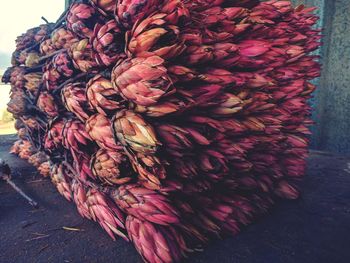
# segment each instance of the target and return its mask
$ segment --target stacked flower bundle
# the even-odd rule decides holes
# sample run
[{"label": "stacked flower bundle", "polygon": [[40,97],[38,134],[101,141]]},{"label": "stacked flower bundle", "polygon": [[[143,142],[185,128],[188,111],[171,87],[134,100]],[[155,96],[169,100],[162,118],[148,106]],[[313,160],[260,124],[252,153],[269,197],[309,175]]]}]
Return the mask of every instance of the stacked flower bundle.
[{"label": "stacked flower bundle", "polygon": [[319,47],[320,33],[312,27],[317,21],[312,8],[292,7],[290,1],[226,0],[92,0],[74,2],[57,23],[45,25],[30,30],[17,39],[17,48],[13,57],[13,64],[3,79],[12,84],[12,98],[8,108],[18,120],[17,126],[22,141],[16,143],[13,150],[41,169],[42,173],[50,175],[59,192],[67,199],[74,202],[83,217],[97,221],[114,240],[118,236],[133,243],[146,262],[175,262],[206,244],[215,237],[234,234],[268,209],[277,197],[292,199],[299,197],[295,183],[304,175],[310,120],[310,108],[306,102],[315,88],[309,81],[318,76],[320,68],[315,56],[310,53]]}]

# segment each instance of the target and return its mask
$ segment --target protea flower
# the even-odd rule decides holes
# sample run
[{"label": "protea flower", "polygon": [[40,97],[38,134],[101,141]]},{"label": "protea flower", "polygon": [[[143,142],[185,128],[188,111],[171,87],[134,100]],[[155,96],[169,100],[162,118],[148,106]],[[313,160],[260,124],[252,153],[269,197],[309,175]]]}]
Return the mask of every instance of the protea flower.
[{"label": "protea flower", "polygon": [[69,78],[70,77],[73,75],[74,71],[73,63],[67,52],[61,52],[53,57],[52,61],[52,65],[55,70],[61,75],[61,77]]},{"label": "protea flower", "polygon": [[201,247],[202,245],[207,243],[209,237],[214,234],[214,235],[218,236],[220,231],[220,227],[207,215],[193,204],[193,202],[184,201],[175,201],[176,205],[181,212],[183,217],[183,223],[178,227],[181,229],[180,233],[183,233],[185,238],[186,242],[194,243],[197,246]]},{"label": "protea flower", "polygon": [[184,83],[199,79],[199,73],[195,70],[191,68],[186,67],[182,65],[169,65],[167,68],[168,71],[171,78],[175,84],[180,83]]},{"label": "protea flower", "polygon": [[18,139],[19,138],[24,140],[25,138],[26,140],[27,134],[27,129],[23,127],[24,128],[20,128],[17,132]]},{"label": "protea flower", "polygon": [[62,136],[62,132],[65,122],[63,119],[59,118],[55,118],[48,123],[48,125],[45,138],[44,139],[44,145],[45,149],[49,150],[53,150],[54,148],[58,148],[62,146],[63,137]]},{"label": "protea flower", "polygon": [[171,59],[172,57],[180,55],[185,49],[183,41],[180,37],[180,29],[177,24],[181,21],[182,23],[189,17],[188,10],[183,5],[181,1],[173,0],[166,3],[159,12],[135,24],[132,31],[130,31],[127,37],[128,38],[127,49],[129,56],[142,57],[147,57],[155,55],[159,56],[165,59]]},{"label": "protea flower", "polygon": [[213,7],[201,12],[198,12],[195,16],[196,26],[191,28],[187,28],[184,32],[183,38],[186,44],[191,45],[213,44],[222,42],[226,42],[232,39],[236,39],[249,29],[252,25],[245,19],[249,13],[246,9],[238,7],[225,8],[217,7]]},{"label": "protea flower", "polygon": [[191,65],[209,63],[218,63],[219,65],[224,62],[227,63],[233,63],[239,59],[237,54],[238,50],[237,45],[230,43],[217,43],[219,44],[209,45],[195,46],[191,46],[186,49],[185,56],[184,60]]},{"label": "protea flower", "polygon": [[75,73],[75,69],[73,65],[72,59],[68,56],[66,52],[60,52],[60,53],[54,56],[50,62],[46,64],[44,68],[43,81],[45,83],[48,90],[51,91],[55,90],[58,86],[68,78],[73,77],[71,76]]},{"label": "protea flower", "polygon": [[53,45],[56,50],[64,49],[68,49],[72,46],[71,45],[79,41],[79,39],[75,36],[73,32],[68,30],[64,28],[59,28],[52,32],[51,39],[51,45]]},{"label": "protea flower", "polygon": [[163,4],[162,8],[160,9],[160,13],[168,14],[167,15],[167,16],[163,18],[168,22],[174,25],[176,24],[181,28],[183,28],[188,25],[188,23],[190,20],[190,13],[183,1],[179,0],[171,0],[169,1],[165,1]]},{"label": "protea flower", "polygon": [[224,155],[217,151],[213,150],[207,150],[200,154],[199,159],[199,166],[202,171],[204,175],[211,179],[211,180],[216,181],[223,179],[229,172],[229,164],[228,160]]},{"label": "protea flower", "polygon": [[57,104],[56,104],[53,96],[47,92],[41,92],[38,98],[37,104],[40,110],[42,111],[50,117],[56,117],[58,114],[58,108]]},{"label": "protea flower", "polygon": [[12,67],[8,67],[3,74],[2,79],[1,77],[1,82],[6,83],[10,83],[11,79],[11,77],[12,71],[17,67],[13,66]]},{"label": "protea flower", "polygon": [[23,49],[29,48],[35,44],[42,42],[50,33],[54,24],[52,23],[46,23],[48,24],[43,24],[39,26],[28,30],[23,34],[22,35],[17,37],[16,42],[16,50],[25,50]]},{"label": "protea flower", "polygon": [[27,53],[26,53],[24,58],[25,58],[24,62],[23,64],[27,67],[32,67],[37,66],[40,62],[40,57],[39,53],[35,52],[29,52]]},{"label": "protea flower", "polygon": [[20,143],[19,157],[23,159],[28,160],[30,157],[31,156],[36,153],[36,150],[32,144],[32,143],[27,140],[23,140],[22,143],[21,145]]},{"label": "protea flower", "polygon": [[28,160],[31,156],[37,152],[37,151],[33,145],[32,143],[27,140],[23,140],[23,142],[20,146],[20,149],[18,155],[21,159]]},{"label": "protea flower", "polygon": [[26,73],[26,72],[24,67],[20,66],[21,67],[14,67],[12,71],[11,69],[11,75],[10,80],[11,86],[12,88],[23,89],[25,83],[25,79],[24,77]]},{"label": "protea flower", "polygon": [[89,118],[90,112],[90,108],[85,95],[85,83],[72,83],[74,84],[69,84],[64,87],[61,92],[61,97],[64,104],[67,109],[68,110],[75,114],[80,120],[84,122],[85,121]]},{"label": "protea flower", "polygon": [[28,30],[23,34],[17,37],[16,42],[16,50],[22,50],[32,45],[36,42],[34,41],[35,35],[38,29],[36,28],[32,28]]},{"label": "protea flower", "polygon": [[36,95],[36,93],[39,87],[42,82],[42,74],[40,73],[29,73],[24,75],[25,83],[24,87],[29,91]]},{"label": "protea flower", "polygon": [[[187,160],[185,161],[180,158],[174,157],[173,158],[172,164],[173,172],[180,178],[184,178],[188,179],[191,178],[195,178],[198,176],[199,172],[199,168],[195,161],[191,158],[187,158]],[[205,188],[210,188],[210,186],[205,186]]]},{"label": "protea flower", "polygon": [[106,232],[110,235],[113,240],[115,240],[115,234],[127,240],[128,240],[127,236],[124,233],[125,225],[125,218],[123,214],[118,207],[113,204],[104,194],[94,189],[90,189],[86,195],[86,203],[90,212],[92,220],[98,222]]},{"label": "protea flower", "polygon": [[72,151],[83,154],[89,152],[89,144],[91,143],[91,139],[87,132],[85,130],[85,124],[76,119],[72,119],[65,122],[62,132],[62,136],[63,138],[62,143],[65,148]]},{"label": "protea flower", "polygon": [[43,41],[40,45],[40,53],[43,55],[49,55],[56,51],[56,49],[51,39],[47,39]]},{"label": "protea flower", "polygon": [[167,163],[161,159],[155,156],[139,153],[134,154],[127,152],[129,158],[132,164],[133,168],[138,175],[138,179],[140,184],[146,188],[153,190],[161,190],[164,185],[162,184],[167,175],[165,167],[166,167]]},{"label": "protea flower", "polygon": [[28,103],[24,95],[19,95],[21,96],[17,96],[13,97],[7,105],[7,111],[11,113],[15,116],[21,116],[27,113],[28,109]]},{"label": "protea flower", "polygon": [[[231,23],[227,23],[230,21],[237,21],[247,16],[247,10],[243,8],[237,7],[222,8],[220,7],[213,7],[206,10],[201,11],[196,14],[200,19],[201,17],[200,23],[203,23],[205,26],[210,27],[218,23],[222,23],[224,26]],[[236,24],[232,24],[234,30]],[[231,28],[225,32],[230,32]]]},{"label": "protea flower", "polygon": [[35,34],[34,38],[37,43],[42,42],[45,38],[49,36],[51,32],[54,25],[54,23],[46,23],[48,24],[43,24],[38,27],[37,30],[36,34]]},{"label": "protea flower", "polygon": [[45,85],[48,91],[52,91],[56,89],[61,81],[62,81],[62,76],[58,71],[53,65],[52,62],[46,65],[43,70],[44,70],[43,76],[42,79],[44,84],[45,82]]},{"label": "protea flower", "polygon": [[118,150],[122,149],[122,146],[117,144],[114,139],[113,136],[110,120],[108,118],[101,114],[96,114],[89,117],[86,121],[85,127],[87,132],[94,141],[98,144],[100,148],[107,150]]},{"label": "protea flower", "polygon": [[120,185],[130,182],[133,178],[131,168],[132,170],[129,160],[123,151],[124,150],[115,150],[111,151],[109,150],[99,149],[93,156],[91,162],[91,169],[94,175],[98,178],[103,182],[111,185],[115,184]]},{"label": "protea flower", "polygon": [[[15,64],[20,65],[25,65],[23,66],[29,67],[26,62],[29,57],[29,62],[33,62],[33,65],[31,66],[35,66],[35,61],[37,65],[39,57],[37,52],[33,51],[29,51],[23,50],[25,51],[17,51],[12,54],[12,60],[15,60]],[[33,59],[34,57],[34,61]]]},{"label": "protea flower", "polygon": [[[30,105],[30,101],[24,89],[19,89],[12,87],[11,86],[10,93],[10,99],[19,98],[19,97],[24,98]],[[28,105],[29,107],[31,106],[29,105]]]},{"label": "protea flower", "polygon": [[165,196],[155,191],[141,187],[135,184],[121,185],[116,191],[112,193],[112,198],[120,208],[128,214],[136,217],[141,220],[145,220],[157,224],[163,225],[167,225],[176,224],[180,222],[179,213],[171,204],[169,199]]},{"label": "protea flower", "polygon": [[91,107],[101,114],[107,115],[125,107],[125,101],[113,87],[112,82],[108,80],[100,75],[96,75],[94,78],[90,79],[87,84],[86,91],[86,96],[89,103]]},{"label": "protea flower", "polygon": [[248,8],[252,8],[259,4],[261,2],[258,0],[231,0],[226,3],[230,6],[239,6]]},{"label": "protea flower", "polygon": [[[191,140],[189,131],[180,127],[178,127],[174,125],[160,125],[158,126],[157,127],[158,133],[162,141],[167,144],[167,151],[171,152],[174,156],[178,155],[177,151],[185,150],[185,151],[193,149],[193,143]],[[180,157],[183,154],[179,153]]]},{"label": "protea flower", "polygon": [[[307,154],[307,150],[303,151],[299,149],[303,149],[304,148],[299,148],[298,155],[295,156],[291,155],[286,156],[282,162],[283,163],[283,167],[286,167],[286,170],[289,177],[294,178],[302,178],[305,173],[306,167],[306,163],[304,159],[308,156]],[[286,151],[289,152],[294,152],[292,151]]]},{"label": "protea flower", "polygon": [[147,1],[141,0],[118,0],[116,7],[115,14],[117,21],[123,25],[127,29],[131,29],[134,25],[136,21],[141,20],[151,13],[156,10],[159,5],[162,1],[160,0],[151,0]]},{"label": "protea flower", "polygon": [[128,57],[148,57],[156,55],[165,59],[169,59],[182,53],[185,48],[183,43],[179,36],[180,36],[180,29],[176,25],[172,25],[166,22],[166,18],[167,14],[161,13],[156,13],[156,14],[145,19],[135,26],[128,36],[129,40],[127,44]]},{"label": "protea flower", "polygon": [[[293,9],[290,1],[228,0],[88,0],[78,0],[72,4],[63,24],[49,38],[50,26],[31,29],[18,38],[11,66],[4,75],[3,80],[11,83],[10,108],[22,122],[18,126],[18,136],[23,139],[15,144],[12,151],[37,166],[45,175],[51,163],[51,176],[59,191],[68,199],[73,197],[81,216],[98,221],[113,239],[117,235],[131,239],[146,262],[179,262],[189,252],[201,248],[213,237],[237,234],[241,228],[269,209],[278,197],[296,199],[299,193],[295,184],[305,173],[311,109],[307,102],[316,87],[309,82],[320,74],[320,66],[311,52],[320,46],[320,31],[314,28],[317,18],[311,12],[315,9],[302,6]],[[44,141],[45,154],[37,152],[32,143],[41,147]],[[32,103],[37,100],[40,108],[50,116],[45,116]],[[41,55],[55,53],[40,60],[38,52],[40,41]],[[59,116],[53,118],[63,103],[69,112],[59,110]],[[48,59],[43,68],[35,65],[44,59]],[[82,79],[91,81],[79,83]],[[61,96],[55,96],[62,90]]]},{"label": "protea flower", "polygon": [[150,117],[159,117],[181,113],[191,107],[191,105],[194,105],[194,102],[187,100],[187,98],[183,98],[177,94],[178,95],[170,96],[168,97],[163,100],[161,100],[157,103],[153,105],[147,107],[131,103],[130,106],[136,113],[141,113],[146,115]]},{"label": "protea flower", "polygon": [[115,115],[112,121],[113,123],[112,125],[114,133],[116,137],[120,143],[136,152],[145,153],[155,153],[159,147],[160,143],[157,139],[155,132],[152,126],[145,121],[141,116],[131,111],[126,110],[122,110]]},{"label": "protea flower", "polygon": [[79,213],[83,218],[92,219],[92,217],[91,213],[87,204],[87,195],[86,197],[87,192],[87,188],[81,184],[78,180],[74,179],[72,181],[71,187],[73,194],[73,199],[77,207],[77,209]]},{"label": "protea flower", "polygon": [[92,37],[95,24],[97,24],[99,20],[99,16],[97,10],[90,5],[78,1],[78,2],[72,4],[69,9],[66,19],[67,24],[67,28],[82,38],[88,38]]},{"label": "protea flower", "polygon": [[85,184],[86,184],[89,179],[91,179],[95,180],[96,178],[90,168],[91,158],[91,151],[94,151],[94,147],[91,147],[91,145],[90,145],[91,149],[89,149],[90,151],[84,151],[86,152],[78,151],[71,149],[70,151],[73,157],[74,164],[73,165],[75,169],[78,176],[79,180]]},{"label": "protea flower", "polygon": [[61,164],[56,164],[52,166],[51,167],[50,175],[52,183],[53,183],[56,187],[59,193],[63,196],[69,201],[72,201],[73,195],[72,190],[70,186],[71,182],[70,176],[67,174],[69,173],[68,169],[64,169],[64,166]]},{"label": "protea flower", "polygon": [[250,204],[249,199],[243,197],[237,196],[226,196],[202,197],[199,198],[201,204],[206,204],[204,209],[208,215],[212,218],[225,234],[226,231],[234,235],[238,233],[240,224],[246,225],[250,222],[253,216],[255,211],[254,207]]},{"label": "protea flower", "polygon": [[143,106],[149,106],[155,104],[160,98],[173,92],[174,88],[168,75],[167,70],[164,66],[164,60],[157,56],[150,56],[152,57],[130,59],[123,61],[115,66],[112,73],[112,82],[115,89],[125,98]]},{"label": "protea flower", "polygon": [[21,66],[19,65],[24,64],[25,60],[25,52],[15,51],[14,51],[11,56],[11,64],[13,67],[16,66]]},{"label": "protea flower", "polygon": [[139,253],[143,258],[145,262],[162,262],[166,263],[175,262],[180,262],[184,255],[187,249],[184,241],[182,236],[176,231],[171,227],[165,227],[150,223],[151,222],[144,221],[129,215],[126,220],[126,227],[129,236],[131,240],[134,244],[136,248]]},{"label": "protea flower", "polygon": [[[160,137],[161,141],[167,145],[166,150],[168,152],[172,155],[182,157],[183,153],[193,150],[195,143],[192,139],[191,132],[185,129],[174,125],[169,125],[163,124],[158,126],[157,124],[156,129]],[[201,138],[201,136],[197,133],[193,133],[196,137]],[[210,143],[206,139],[206,144]]]},{"label": "protea flower", "polygon": [[115,8],[116,8],[116,4],[117,0],[91,0],[91,2],[95,4],[98,8],[103,10],[104,11],[108,13],[114,12]]},{"label": "protea flower", "polygon": [[230,93],[223,93],[222,95],[217,98],[219,105],[214,107],[210,110],[213,114],[213,115],[222,116],[229,116],[238,112],[242,110],[244,105],[244,101],[240,98],[237,96]]},{"label": "protea flower", "polygon": [[41,164],[49,160],[49,157],[43,152],[40,151],[36,153],[31,156],[30,157],[28,160],[29,163],[38,168]]},{"label": "protea flower", "polygon": [[262,2],[258,5],[253,8],[251,14],[250,12],[249,19],[253,22],[258,23],[262,23],[273,24],[275,19],[276,20],[278,19],[282,16],[292,11],[293,9],[292,5],[290,1],[278,1],[272,0],[270,1]]},{"label": "protea flower", "polygon": [[88,39],[83,39],[78,42],[74,43],[69,50],[69,54],[73,61],[74,67],[83,72],[96,72],[98,67],[98,66],[95,59],[96,55],[96,54],[92,48],[92,45],[90,44]]},{"label": "protea flower", "polygon": [[22,128],[25,128],[23,121],[20,119],[16,119],[14,125],[14,126],[17,131]]},{"label": "protea flower", "polygon": [[225,0],[194,0],[190,1],[184,1],[187,8],[191,11],[200,11],[205,10],[212,7],[216,6],[220,6],[221,4],[225,2]]},{"label": "protea flower", "polygon": [[124,58],[125,56],[124,52],[125,40],[124,32],[121,30],[115,20],[111,20],[103,25],[97,24],[94,29],[94,34],[91,40],[93,48],[96,52],[96,60],[99,65],[106,66],[114,65],[118,60]]},{"label": "protea flower", "polygon": [[9,153],[14,154],[19,154],[20,152],[21,147],[23,143],[23,140],[22,139],[18,139],[20,140],[15,141],[11,148],[10,149]]},{"label": "protea flower", "polygon": [[[233,65],[238,67],[242,67],[254,69],[263,68],[268,65],[271,67],[273,66],[278,67],[278,65],[282,65],[289,59],[288,50],[285,50],[284,52],[277,48],[274,48],[271,43],[267,41],[253,40],[242,41],[239,45],[239,50],[240,58]],[[294,50],[290,52],[290,59],[294,56],[298,56],[298,57],[303,55],[303,50]]]},{"label": "protea flower", "polygon": [[32,116],[24,116],[20,118],[21,120],[25,125],[27,127],[32,130],[35,130],[40,128],[41,126],[38,120]]},{"label": "protea flower", "polygon": [[48,177],[50,174],[50,167],[51,169],[50,163],[51,162],[47,161],[41,164],[40,165],[38,168],[39,173],[43,176],[46,177]]}]

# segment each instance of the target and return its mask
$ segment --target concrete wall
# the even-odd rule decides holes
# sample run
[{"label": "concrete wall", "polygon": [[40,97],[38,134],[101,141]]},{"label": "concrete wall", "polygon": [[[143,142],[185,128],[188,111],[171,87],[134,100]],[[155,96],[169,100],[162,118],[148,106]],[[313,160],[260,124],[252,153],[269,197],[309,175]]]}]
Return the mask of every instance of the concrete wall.
[{"label": "concrete wall", "polygon": [[323,66],[321,78],[315,82],[319,87],[312,102],[314,109],[313,119],[317,122],[313,129],[312,148],[316,149],[342,153],[350,153],[350,0],[312,0],[294,1],[294,3],[302,3],[319,7],[318,13],[321,17],[320,24],[323,29],[324,38],[323,41],[324,44],[320,51],[321,59]]}]

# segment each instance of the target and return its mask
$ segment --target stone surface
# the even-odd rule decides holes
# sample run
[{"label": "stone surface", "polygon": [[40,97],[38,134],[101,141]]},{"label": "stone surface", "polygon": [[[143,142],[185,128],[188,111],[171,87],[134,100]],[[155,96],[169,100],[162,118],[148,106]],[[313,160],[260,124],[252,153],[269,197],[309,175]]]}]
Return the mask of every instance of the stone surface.
[{"label": "stone surface", "polygon": [[[350,242],[350,158],[319,152],[313,152],[309,160],[307,175],[304,181],[300,184],[303,194],[298,201],[279,201],[270,212],[254,224],[242,230],[240,234],[234,237],[214,241],[201,253],[191,255],[186,262],[191,263],[301,263],[348,263],[350,258],[349,246]],[[5,183],[0,181],[0,262],[8,263],[27,262],[45,263],[78,262],[99,262],[138,263],[142,262],[132,245],[122,240],[112,241],[106,233],[95,223],[81,218],[73,204],[68,202],[59,195],[49,179],[44,179],[30,166],[24,161],[7,153],[14,136],[0,136],[0,157],[6,160],[14,170],[13,180],[40,204],[39,210],[33,209]],[[63,229],[64,226],[77,228],[82,231],[68,231]]]},{"label": "stone surface", "polygon": [[317,148],[334,152],[350,153],[350,138],[349,134],[350,128],[350,62],[350,36],[349,32],[350,28],[350,1],[346,0],[340,0],[336,1],[327,1],[329,6],[325,10],[325,22],[324,26],[326,35],[323,59],[324,68],[320,83],[320,89],[317,100],[316,113],[318,122],[315,128],[314,144]]},{"label": "stone surface", "polygon": [[313,118],[317,124],[312,128],[313,134],[311,147],[315,149],[341,153],[350,153],[350,138],[349,134],[350,128],[350,65],[350,1],[346,0],[329,1],[325,0],[294,0],[294,4],[304,4],[319,7],[317,12],[320,16],[319,27],[323,28],[323,45],[319,52],[323,66],[322,75],[315,83],[319,86],[318,90],[314,93],[314,98],[311,102],[314,108]]}]

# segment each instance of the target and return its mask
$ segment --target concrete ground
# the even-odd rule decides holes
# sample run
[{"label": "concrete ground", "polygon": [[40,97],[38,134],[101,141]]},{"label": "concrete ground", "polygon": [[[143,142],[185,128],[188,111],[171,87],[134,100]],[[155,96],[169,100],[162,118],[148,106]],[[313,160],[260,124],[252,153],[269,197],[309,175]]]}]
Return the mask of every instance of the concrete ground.
[{"label": "concrete ground", "polygon": [[[301,199],[289,202],[285,201],[276,205],[267,216],[242,231],[238,236],[213,242],[204,252],[192,255],[186,262],[235,263],[344,263],[350,262],[350,158],[326,153],[313,152],[309,160],[307,176],[302,184],[303,195]],[[122,240],[113,242],[98,225],[93,222],[83,219],[78,214],[74,205],[61,197],[48,179],[44,179],[30,166],[24,161],[7,153],[14,136],[0,136],[0,157],[8,162],[14,171],[14,181],[19,185],[31,196],[40,203],[40,209],[34,210],[4,182],[0,182],[0,262],[6,263],[17,262],[102,262],[135,263],[141,261],[133,246]],[[62,227],[73,227],[82,231],[68,231]]]}]

